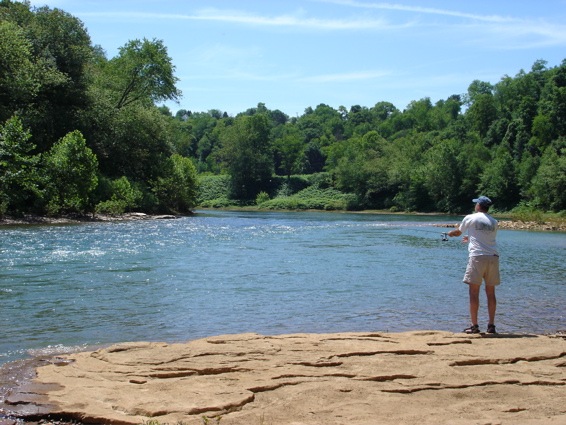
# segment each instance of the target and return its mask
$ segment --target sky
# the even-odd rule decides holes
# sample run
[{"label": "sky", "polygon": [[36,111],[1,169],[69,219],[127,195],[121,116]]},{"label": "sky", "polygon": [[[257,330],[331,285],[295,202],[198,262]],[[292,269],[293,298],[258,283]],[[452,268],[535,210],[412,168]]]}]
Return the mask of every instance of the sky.
[{"label": "sky", "polygon": [[109,59],[117,55],[119,47],[134,39],[162,40],[172,60],[182,97],[179,102],[165,102],[174,115],[179,108],[201,113],[215,108],[232,116],[263,103],[271,110],[279,109],[291,117],[303,115],[306,108],[326,104],[336,109],[358,105],[370,108],[380,101],[390,102],[403,111],[411,102],[428,97],[434,103],[456,94],[464,94],[472,81],[479,80],[496,84],[504,75],[514,76],[522,70],[528,72],[536,60],[546,60],[548,68],[559,65],[566,57],[566,0],[445,0],[404,0],[383,2],[373,0],[32,0],[31,5],[59,8],[80,19],[88,31],[93,44],[102,46]]}]

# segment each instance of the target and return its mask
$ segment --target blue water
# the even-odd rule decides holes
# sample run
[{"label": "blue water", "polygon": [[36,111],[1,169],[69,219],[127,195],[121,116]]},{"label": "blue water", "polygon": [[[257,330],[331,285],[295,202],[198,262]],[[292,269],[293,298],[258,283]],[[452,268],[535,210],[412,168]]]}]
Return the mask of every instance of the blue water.
[{"label": "blue water", "polygon": [[[0,228],[0,364],[40,353],[128,341],[185,341],[212,335],[249,332],[272,334],[307,332],[445,330],[458,332],[468,325],[467,287],[461,282],[467,261],[467,248],[457,237],[443,243],[439,234],[447,229],[432,227],[436,223],[455,223],[461,219],[453,217],[299,212],[199,212],[196,216],[170,220],[89,223],[69,225],[15,226]],[[502,285],[498,288],[498,331],[518,333],[542,333],[565,329],[566,283],[566,234],[500,230],[498,236],[501,258]],[[483,329],[488,319],[483,296],[479,322]]]}]

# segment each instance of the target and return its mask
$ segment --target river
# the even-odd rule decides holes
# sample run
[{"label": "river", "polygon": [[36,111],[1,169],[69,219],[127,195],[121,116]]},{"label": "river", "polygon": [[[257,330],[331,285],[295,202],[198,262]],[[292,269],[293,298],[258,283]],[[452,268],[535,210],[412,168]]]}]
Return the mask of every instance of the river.
[{"label": "river", "polygon": [[[467,261],[467,247],[457,237],[442,242],[440,223],[456,223],[460,217],[342,213],[197,211],[197,215],[171,220],[106,222],[60,225],[3,226],[0,230],[0,364],[32,356],[88,348],[124,341],[154,341],[181,342],[212,335],[252,332],[271,334],[358,331],[398,331],[432,329],[459,332],[468,325],[467,287],[461,282]],[[498,238],[501,261],[502,284],[498,289],[498,331],[506,333],[546,333],[565,329],[566,283],[566,233],[499,230]],[[484,294],[479,312],[481,329],[488,323]]]}]

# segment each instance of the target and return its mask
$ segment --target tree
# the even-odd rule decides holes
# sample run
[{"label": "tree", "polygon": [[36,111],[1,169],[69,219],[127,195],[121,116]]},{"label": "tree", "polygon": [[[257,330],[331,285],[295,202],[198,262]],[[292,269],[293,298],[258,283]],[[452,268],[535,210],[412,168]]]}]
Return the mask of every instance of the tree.
[{"label": "tree", "polygon": [[475,99],[474,103],[470,106],[466,114],[470,121],[470,126],[479,133],[482,138],[486,136],[492,122],[497,119],[497,110],[494,103],[493,95],[489,94],[479,94]]},{"label": "tree", "polygon": [[162,40],[154,39],[150,41],[144,38],[143,41],[137,40],[130,41],[124,46],[119,49],[119,55],[108,62],[105,69],[109,85],[116,94],[116,108],[120,109],[138,101],[150,101],[154,103],[169,100],[177,101],[181,96],[181,92],[175,86],[178,80],[174,75],[175,66],[173,65]]},{"label": "tree", "polygon": [[271,127],[269,119],[265,114],[255,114],[251,116],[241,116],[236,119],[234,125],[226,128],[222,138],[223,147],[222,156],[231,177],[231,196],[236,199],[251,200],[255,199],[258,193],[265,189],[268,181],[272,175],[273,162],[272,149],[269,136]]},{"label": "tree", "polygon": [[548,115],[550,119],[554,133],[554,138],[566,135],[566,61],[561,65],[563,66],[558,67],[555,73],[554,77],[549,85],[549,91],[548,102],[545,106],[548,110]]},{"label": "tree", "polygon": [[[88,69],[93,60],[94,54],[89,35],[80,20],[59,9],[51,9],[46,6],[31,10],[29,2],[24,3],[4,1],[0,2],[0,20],[17,25],[20,29],[14,33],[13,26],[4,26],[4,35],[8,36],[8,41],[1,49],[17,49],[8,57],[10,65],[6,67],[11,76],[17,77],[15,81],[19,81],[20,97],[12,98],[8,105],[8,117],[18,109],[23,124],[30,129],[33,142],[41,152],[48,150],[56,140],[77,128],[77,118],[88,106],[87,86],[89,82]],[[9,72],[16,66],[19,72]],[[22,36],[26,39],[24,43]]]},{"label": "tree", "polygon": [[383,200],[388,188],[387,179],[388,157],[385,153],[386,142],[376,131],[370,131],[362,137],[353,137],[347,140],[335,143],[326,150],[333,165],[329,169],[337,188],[356,195],[359,206],[376,206],[383,207]]},{"label": "tree", "polygon": [[52,215],[64,212],[73,212],[84,213],[89,205],[89,196],[96,187],[98,179],[97,174],[98,162],[96,157],[86,145],[85,140],[79,130],[68,134],[57,142],[44,157],[43,174],[45,187],[44,192],[44,197],[48,214]]},{"label": "tree", "polygon": [[394,206],[406,211],[416,211],[429,210],[434,208],[433,204],[428,194],[428,190],[425,186],[426,171],[425,160],[425,155],[428,147],[431,143],[426,133],[420,133],[395,139],[391,145],[391,152],[387,159],[389,164],[388,169],[388,184],[392,193],[392,202]]},{"label": "tree", "polygon": [[319,142],[317,141],[312,141],[305,146],[304,151],[305,157],[304,172],[308,174],[313,174],[323,172],[326,160]]},{"label": "tree", "polygon": [[29,132],[23,129],[21,121],[15,116],[7,121],[5,125],[0,125],[0,219],[13,205],[15,200],[20,199],[24,196],[24,191],[28,188],[31,183],[29,179],[33,167],[37,161],[29,154],[35,146],[28,141],[31,136]]},{"label": "tree", "polygon": [[481,176],[485,169],[486,165],[491,161],[492,157],[491,150],[479,141],[470,140],[465,143],[462,143],[459,151],[458,160],[461,165],[461,170],[462,182],[459,191],[459,198],[456,202],[461,205],[466,205],[470,199],[475,199],[478,195],[477,191],[481,180]]},{"label": "tree", "polygon": [[175,116],[178,120],[185,121],[191,116],[191,111],[189,111],[185,109],[180,109],[176,112]]},{"label": "tree", "polygon": [[413,125],[416,130],[420,132],[424,132],[432,130],[432,123],[430,118],[430,114],[433,107],[430,98],[426,97],[418,101],[412,101],[407,107],[404,113],[405,114],[413,118],[414,125]]},{"label": "tree", "polygon": [[516,176],[515,163],[511,154],[505,147],[500,147],[492,161],[485,166],[480,180],[479,191],[495,200],[499,209],[509,209],[515,206],[518,202],[519,189]]},{"label": "tree", "polygon": [[492,95],[494,89],[493,85],[488,82],[484,82],[479,80],[475,80],[469,85],[467,93],[464,97],[464,103],[468,105],[472,105],[476,101],[479,96],[484,95]]},{"label": "tree", "polygon": [[295,127],[288,127],[289,129],[283,137],[276,140],[274,144],[277,152],[281,155],[281,167],[290,181],[291,174],[300,172],[302,163],[304,159],[304,142],[298,131]]},{"label": "tree", "polygon": [[134,208],[139,207],[139,203],[143,196],[142,192],[133,187],[127,177],[124,176],[119,179],[112,181],[103,177],[99,179],[98,187],[102,186],[106,186],[106,191],[111,192],[110,199],[100,202],[96,206],[96,211],[102,213],[114,214],[116,215],[125,213],[126,211],[130,211]]},{"label": "tree", "polygon": [[533,180],[531,189],[535,200],[536,205],[546,210],[550,210],[557,211],[566,210],[566,140],[561,138],[548,147],[541,159],[541,163]]},{"label": "tree", "polygon": [[269,114],[271,119],[275,126],[276,125],[282,125],[286,124],[289,120],[289,117],[281,111],[277,109],[276,110],[270,111]]},{"label": "tree", "polygon": [[[174,152],[171,136],[171,118],[166,117],[153,107],[147,108],[137,104],[114,112],[103,118],[100,131],[94,134],[90,143],[100,162],[100,171],[108,177],[117,178],[125,176],[131,181],[142,182],[146,183],[154,180],[161,174],[161,161],[170,157]],[[101,114],[109,111],[103,108]]]},{"label": "tree", "polygon": [[437,211],[452,212],[457,212],[461,207],[458,202],[459,198],[459,193],[462,183],[462,174],[463,168],[459,160],[458,155],[460,147],[458,141],[451,139],[441,141],[426,152],[427,162],[425,168],[425,184],[429,195],[435,205]]},{"label": "tree", "polygon": [[377,103],[372,109],[372,111],[377,117],[380,121],[384,121],[391,117],[395,113],[399,112],[397,108],[393,104],[389,102],[382,102]]},{"label": "tree", "polygon": [[181,213],[186,213],[196,206],[197,202],[197,175],[195,166],[190,159],[174,153],[166,162],[162,177],[159,177],[155,186],[154,191],[158,197],[161,208],[164,212]]},{"label": "tree", "polygon": [[533,190],[531,189],[533,180],[536,175],[540,165],[540,157],[531,155],[531,152],[525,151],[522,156],[521,162],[518,165],[518,179],[517,179],[520,191],[521,198],[530,201],[533,199]]},{"label": "tree", "polygon": [[14,23],[6,21],[0,21],[0,120],[3,122],[11,116],[16,110],[20,109],[29,103],[35,96],[39,88],[39,82],[36,77],[37,71],[31,55],[31,43],[25,37],[23,30]]}]

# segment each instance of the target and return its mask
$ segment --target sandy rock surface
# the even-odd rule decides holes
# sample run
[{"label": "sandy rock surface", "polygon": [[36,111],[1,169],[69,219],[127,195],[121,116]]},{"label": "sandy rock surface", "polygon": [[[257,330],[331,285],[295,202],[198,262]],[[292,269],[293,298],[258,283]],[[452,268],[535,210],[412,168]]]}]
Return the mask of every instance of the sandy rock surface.
[{"label": "sandy rock surface", "polygon": [[566,340],[560,336],[520,335],[469,335],[438,331],[418,331],[395,334],[379,333],[300,334],[273,336],[253,334],[216,336],[181,344],[149,343],[124,343],[95,351],[68,355],[38,368],[36,379],[13,391],[2,408],[12,415],[37,417],[52,415],[86,423],[141,424],[150,420],[167,423],[239,425],[318,424],[516,424],[552,425],[566,424]]}]

